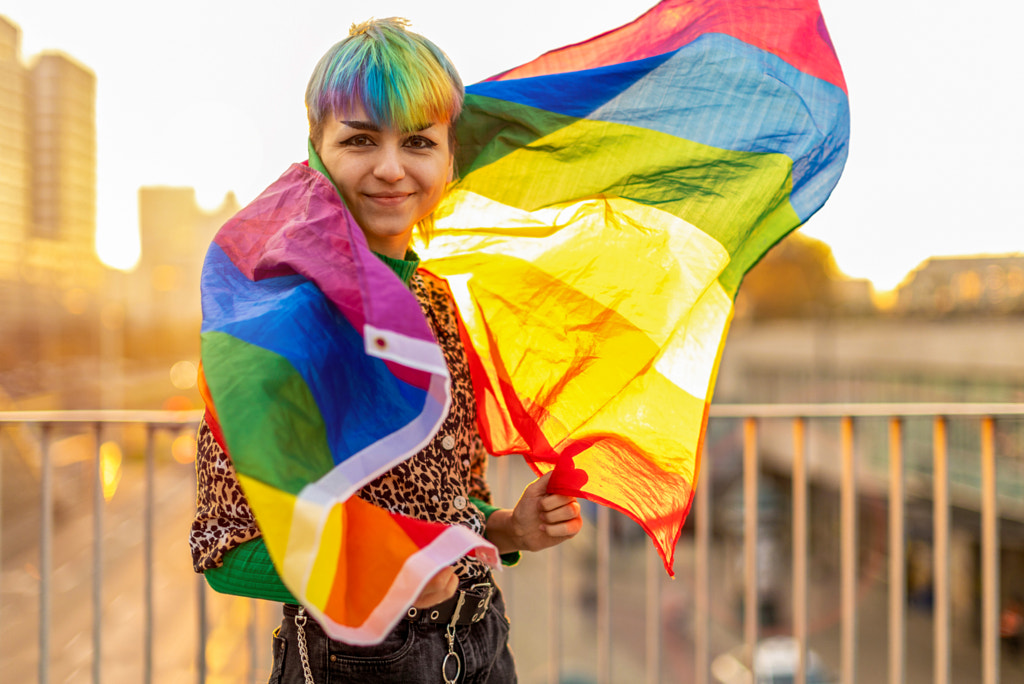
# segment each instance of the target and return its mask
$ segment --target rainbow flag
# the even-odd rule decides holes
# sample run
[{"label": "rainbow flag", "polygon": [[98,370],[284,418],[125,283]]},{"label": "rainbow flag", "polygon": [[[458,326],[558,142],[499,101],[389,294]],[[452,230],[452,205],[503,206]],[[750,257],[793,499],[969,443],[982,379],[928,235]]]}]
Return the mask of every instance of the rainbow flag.
[{"label": "rainbow flag", "polygon": [[820,208],[837,182],[848,152],[849,114],[845,82],[815,0],[666,0],[626,26],[553,52],[467,89],[466,109],[459,128],[461,180],[437,213],[437,227],[428,247],[418,247],[428,269],[448,280],[463,320],[486,446],[494,454],[522,453],[538,474],[554,470],[549,491],[577,496],[610,506],[634,518],[652,538],[670,575],[675,545],[692,501],[714,381],[738,289],[745,273],[777,242]]},{"label": "rainbow flag", "polygon": [[[538,473],[554,470],[551,489],[609,505],[640,522],[655,541],[670,574],[675,543],[692,500],[707,412],[735,295],[743,276],[771,246],[818,210],[837,181],[846,157],[849,122],[845,84],[817,6],[812,0],[760,4],[743,0],[666,0],[627,26],[552,53],[467,89],[466,107],[459,129],[461,179],[439,208],[430,245],[418,247],[428,269],[447,280],[459,310],[486,444],[493,454],[522,453]],[[413,295],[374,255],[329,180],[298,163],[223,228],[209,250],[203,273],[202,378],[209,422],[232,459],[282,580],[332,637],[359,644],[383,639],[433,573],[468,552],[496,565],[496,549],[469,530],[414,521],[375,508],[352,496],[361,486],[421,449],[438,429],[448,407],[448,371]]]},{"label": "rainbow flag", "polygon": [[393,628],[434,573],[470,552],[493,566],[500,563],[495,547],[465,527],[425,522],[385,511],[353,496],[360,487],[422,449],[438,430],[449,408],[449,377],[446,363],[412,292],[367,248],[365,237],[328,179],[306,165],[296,164],[218,232],[203,264],[202,387],[212,432],[231,458],[277,570],[285,584],[332,637],[354,644],[377,643]]}]

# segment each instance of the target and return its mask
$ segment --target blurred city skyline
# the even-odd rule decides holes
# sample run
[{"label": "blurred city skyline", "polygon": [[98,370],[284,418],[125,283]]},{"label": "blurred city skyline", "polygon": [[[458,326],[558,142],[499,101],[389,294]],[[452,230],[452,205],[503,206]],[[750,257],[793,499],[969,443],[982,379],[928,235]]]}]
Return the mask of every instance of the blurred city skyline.
[{"label": "blurred city skyline", "polygon": [[[372,16],[402,15],[447,50],[469,84],[560,46],[587,38],[631,20],[654,4],[653,0],[543,3],[528,0],[513,7],[454,0],[428,5],[400,0],[358,9],[328,3],[288,7],[262,3],[183,3],[169,9],[112,1],[87,6],[58,0],[45,3],[13,0],[4,8],[7,17],[22,28],[22,59],[50,50],[65,51],[97,74],[98,189],[97,249],[105,264],[131,269],[139,255],[137,192],[142,186],[186,186],[195,188],[199,205],[215,209],[231,191],[244,206],[292,162],[304,158],[306,128],[302,94],[312,66],[330,44],[346,35],[350,23]],[[878,291],[891,290],[930,256],[1024,253],[1024,235],[1013,202],[1018,175],[1010,161],[1024,151],[1024,140],[1016,130],[1022,95],[1003,84],[1024,82],[1024,64],[1013,57],[1009,29],[1024,9],[989,0],[976,5],[968,16],[961,6],[944,0],[921,14],[913,4],[847,3],[823,0],[822,9],[850,87],[853,127],[850,162],[831,200],[800,231],[828,243],[843,274],[869,279]],[[104,27],[115,16],[120,30],[109,32]]]}]

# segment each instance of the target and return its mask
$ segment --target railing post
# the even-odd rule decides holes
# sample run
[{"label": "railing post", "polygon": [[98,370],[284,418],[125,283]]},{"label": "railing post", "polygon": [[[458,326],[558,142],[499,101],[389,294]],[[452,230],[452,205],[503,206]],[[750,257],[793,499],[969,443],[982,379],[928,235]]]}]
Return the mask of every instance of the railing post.
[{"label": "railing post", "polygon": [[696,547],[695,572],[696,576],[695,599],[695,684],[709,684],[710,666],[710,565],[711,468],[707,460],[707,447],[706,442],[702,444],[701,463],[701,471],[698,476],[696,499]]},{"label": "railing post", "polygon": [[796,674],[795,684],[806,684],[807,671],[808,603],[808,502],[806,447],[806,421],[802,418],[794,418],[793,423],[793,518],[792,523],[793,545],[793,577],[793,628],[799,651]]},{"label": "railing post", "polygon": [[759,481],[757,443],[757,423],[755,418],[745,418],[744,423],[743,473],[744,503],[744,567],[745,585],[744,608],[744,637],[746,660],[749,664],[753,681],[757,681],[757,674],[754,659],[758,637],[759,609],[759,594],[757,578],[758,516],[758,485]]},{"label": "railing post", "polygon": [[197,601],[197,642],[196,665],[196,680],[198,684],[205,684],[207,679],[206,648],[208,637],[206,586],[205,578],[201,575],[196,575]]},{"label": "railing post", "polygon": [[153,658],[154,605],[153,558],[155,479],[155,428],[151,425],[147,425],[146,434],[145,459],[144,559],[144,642],[143,653],[144,657],[143,680],[146,684],[150,684],[152,680]]},{"label": "railing post", "polygon": [[53,426],[49,423],[43,423],[41,434],[41,452],[40,471],[41,491],[40,512],[41,516],[40,534],[39,649],[39,660],[38,664],[39,684],[49,684],[49,676],[51,609],[52,549],[53,525],[53,479],[50,449]]},{"label": "railing post", "polygon": [[597,684],[609,684],[611,680],[611,570],[611,538],[610,527],[611,511],[605,506],[598,506],[597,511],[597,658]]},{"label": "railing post", "polygon": [[935,684],[950,684],[950,618],[949,535],[950,531],[948,450],[947,445],[947,423],[945,417],[936,417],[934,423],[933,508],[934,530],[933,564],[934,568],[934,680]]},{"label": "railing post", "polygon": [[983,417],[981,424],[982,550],[982,592],[983,596],[982,631],[983,684],[997,684],[999,680],[999,636],[998,632],[999,560],[999,550],[995,444],[994,435],[995,429],[993,417]]},{"label": "railing post", "polygon": [[646,658],[645,667],[647,684],[659,684],[661,675],[661,653],[662,649],[661,634],[661,612],[660,608],[661,594],[661,586],[660,579],[663,565],[655,547],[649,543],[645,556],[646,609],[645,613],[646,623]]},{"label": "railing post", "polygon": [[854,450],[853,419],[845,415],[841,420],[841,441],[842,463],[840,536],[841,540],[841,650],[840,658],[841,678],[842,684],[856,684],[856,631],[857,627],[856,604],[857,555],[856,504],[856,468]]},{"label": "railing post", "polygon": [[902,420],[893,416],[889,422],[889,608],[889,684],[904,684],[906,677],[905,655],[906,647],[906,575],[905,571],[906,555],[905,526],[905,471],[902,440]]},{"label": "railing post", "polygon": [[249,615],[248,630],[249,652],[249,664],[248,679],[251,684],[257,684],[258,680],[258,669],[259,665],[258,652],[258,642],[260,638],[259,622],[258,617],[258,602],[256,599],[248,598]]},{"label": "railing post", "polygon": [[[496,473],[497,477],[493,489],[497,498],[497,505],[510,506],[516,501],[516,493],[513,489],[512,475],[511,470],[512,456],[505,456],[492,460],[491,464],[496,461]],[[516,592],[515,572],[504,572],[501,576],[500,588],[502,592],[506,607],[507,615],[512,624],[516,624],[517,618],[515,610]],[[515,653],[519,643],[517,636],[518,630],[513,629],[510,638],[510,646]]]},{"label": "railing post", "polygon": [[556,546],[548,550],[548,598],[547,615],[549,646],[548,675],[548,684],[558,684],[561,678],[562,636],[562,593],[561,589],[562,563],[561,546]]},{"label": "railing post", "polygon": [[93,496],[93,558],[92,591],[93,618],[92,627],[92,684],[99,684],[102,680],[101,668],[102,658],[102,615],[103,611],[102,598],[103,564],[103,518],[105,498],[103,475],[103,433],[101,423],[94,425],[95,445],[94,487]]},{"label": "railing post", "polygon": [[[2,561],[3,555],[3,537],[2,533],[3,525],[2,505],[0,505],[0,595],[2,595],[3,587],[2,576],[3,578],[3,565]],[[0,449],[0,500],[2,500],[3,484],[3,453]],[[0,624],[2,624],[3,617],[3,613],[0,611]],[[2,428],[0,428],[0,434],[2,434]]]}]

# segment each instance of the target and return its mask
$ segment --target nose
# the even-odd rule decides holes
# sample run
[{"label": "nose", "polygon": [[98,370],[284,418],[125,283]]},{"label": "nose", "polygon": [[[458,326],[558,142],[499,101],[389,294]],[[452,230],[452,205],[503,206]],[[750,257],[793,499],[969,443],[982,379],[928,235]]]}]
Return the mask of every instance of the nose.
[{"label": "nose", "polygon": [[401,157],[401,152],[398,146],[392,145],[384,145],[379,148],[378,157],[374,169],[374,176],[385,182],[394,183],[404,178],[405,172]]}]

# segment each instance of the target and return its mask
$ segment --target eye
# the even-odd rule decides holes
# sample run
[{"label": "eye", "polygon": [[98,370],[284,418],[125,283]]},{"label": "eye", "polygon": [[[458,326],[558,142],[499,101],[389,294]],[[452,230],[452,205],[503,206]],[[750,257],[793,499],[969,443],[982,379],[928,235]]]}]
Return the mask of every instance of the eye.
[{"label": "eye", "polygon": [[418,135],[414,135],[407,140],[405,144],[408,147],[415,149],[431,149],[437,146],[437,143],[423,136]]},{"label": "eye", "polygon": [[341,142],[341,144],[345,146],[358,147],[372,146],[374,143],[371,137],[365,134],[357,134]]}]

